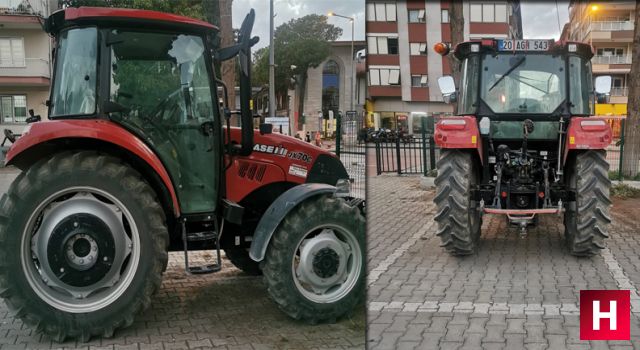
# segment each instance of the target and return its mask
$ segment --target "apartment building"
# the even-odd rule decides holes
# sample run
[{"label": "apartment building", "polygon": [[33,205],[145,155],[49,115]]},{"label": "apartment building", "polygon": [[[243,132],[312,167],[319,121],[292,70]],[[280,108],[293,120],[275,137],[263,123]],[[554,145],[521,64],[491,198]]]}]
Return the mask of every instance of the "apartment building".
[{"label": "apartment building", "polygon": [[[437,85],[437,78],[451,73],[448,60],[431,50],[437,42],[451,42],[449,19],[450,1],[411,0],[367,2],[366,15],[368,82],[368,112],[374,121],[374,127],[400,128],[415,132],[419,130],[420,120],[414,116],[446,115],[452,113],[452,106],[442,103],[442,97]],[[463,1],[463,8],[465,40],[484,38],[522,38],[522,27],[519,1]]]},{"label": "apartment building", "polygon": [[48,97],[51,75],[51,66],[50,62],[51,42],[50,37],[42,30],[41,22],[57,5],[57,1],[37,0],[0,0],[0,129],[8,128],[20,133],[25,124],[29,109],[33,109],[35,113],[45,117],[47,113],[46,101]]},{"label": "apartment building", "polygon": [[592,60],[592,66],[594,77],[601,75],[612,75],[612,87],[610,104],[596,104],[596,114],[603,115],[626,115],[626,107],[628,92],[629,75],[631,67],[634,29],[635,9],[636,5],[635,1],[571,1],[569,9],[569,22],[564,33],[566,39],[591,43],[595,51],[595,55]]}]

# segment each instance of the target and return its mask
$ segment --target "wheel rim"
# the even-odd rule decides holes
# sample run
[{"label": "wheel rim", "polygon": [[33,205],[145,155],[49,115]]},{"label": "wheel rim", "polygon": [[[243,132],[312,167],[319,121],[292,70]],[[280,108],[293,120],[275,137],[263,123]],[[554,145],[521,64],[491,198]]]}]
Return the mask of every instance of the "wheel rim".
[{"label": "wheel rim", "polygon": [[48,304],[62,311],[74,313],[84,313],[97,311],[109,305],[119,298],[131,284],[140,260],[140,239],[137,227],[130,212],[117,198],[102,190],[91,187],[74,187],[57,192],[46,199],[38,206],[29,219],[22,237],[22,267],[28,282],[37,295]]},{"label": "wheel rim", "polygon": [[298,290],[305,298],[317,303],[332,303],[338,301],[347,295],[356,285],[360,276],[362,265],[362,254],[358,241],[353,233],[340,226],[334,225],[324,225],[309,231],[300,241],[297,245],[292,264],[293,279]]}]

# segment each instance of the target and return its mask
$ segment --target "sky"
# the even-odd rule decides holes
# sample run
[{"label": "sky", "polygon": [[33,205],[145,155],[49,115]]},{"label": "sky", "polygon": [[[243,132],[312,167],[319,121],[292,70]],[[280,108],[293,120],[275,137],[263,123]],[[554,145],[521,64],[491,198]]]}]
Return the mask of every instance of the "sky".
[{"label": "sky", "polygon": [[[523,25],[524,39],[558,39],[561,31],[565,23],[568,22],[568,1],[563,1],[559,0],[557,3],[557,9],[560,11],[556,11],[556,1],[542,2],[544,1],[521,1],[521,10]],[[560,32],[558,29],[558,12],[560,20]]]},{"label": "sky", "polygon": [[[346,16],[355,16],[355,40],[364,40],[365,34],[365,0],[274,0],[275,27],[294,18],[302,17],[308,14],[326,14],[331,11]],[[556,9],[556,1],[530,1],[522,0],[523,29],[525,38],[546,38],[558,39],[560,35],[557,16],[559,12],[560,19],[560,30],[568,20],[568,0],[558,0]],[[253,33],[261,38],[255,49],[268,46],[269,36],[269,0],[234,0],[233,5],[233,28],[239,28],[245,16],[252,7],[257,13]],[[343,36],[337,40],[351,40],[351,26],[348,20],[330,16],[329,23],[343,28]]]},{"label": "sky", "polygon": [[[355,40],[364,40],[365,22],[365,0],[274,0],[274,11],[275,17],[274,28],[294,18],[302,17],[308,14],[327,14],[331,12],[350,17],[355,15]],[[253,30],[253,36],[260,36],[260,40],[253,50],[267,46],[269,45],[269,0],[234,0],[232,11],[233,28],[239,28],[245,16],[252,7],[256,12],[256,19]],[[343,32],[342,36],[337,40],[351,40],[351,24],[349,20],[336,17],[329,17],[329,23],[342,28]]]}]

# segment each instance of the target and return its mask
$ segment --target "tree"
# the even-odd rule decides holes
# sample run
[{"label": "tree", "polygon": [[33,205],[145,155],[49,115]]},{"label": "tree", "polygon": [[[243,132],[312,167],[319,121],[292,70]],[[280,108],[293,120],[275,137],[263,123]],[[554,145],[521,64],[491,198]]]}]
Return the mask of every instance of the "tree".
[{"label": "tree", "polygon": [[[456,45],[464,41],[464,26],[463,5],[463,1],[453,1],[450,3],[449,14],[451,34],[451,50],[453,50]],[[453,54],[448,55],[449,62],[454,80],[457,82],[459,81],[460,67],[455,61]]]},{"label": "tree", "polygon": [[[209,7],[210,11],[208,13],[207,20],[211,23],[219,27],[220,31],[220,47],[226,47],[231,46],[235,43],[235,39],[232,24],[232,4],[233,0],[219,0],[215,1],[207,0],[203,0],[203,7]],[[220,70],[221,78],[228,88],[228,96],[231,110],[235,109],[236,64],[237,59],[222,62]]]},{"label": "tree", "polygon": [[[277,27],[274,34],[274,43],[276,67],[276,93],[281,101],[285,98],[291,82],[294,78],[298,87],[298,118],[302,117],[304,109],[304,98],[306,91],[307,73],[308,69],[318,67],[331,53],[331,42],[336,40],[342,33],[342,29],[327,23],[327,16],[312,14],[297,19],[293,19]],[[268,49],[255,51],[254,60],[256,81],[261,82],[268,79]],[[295,69],[290,68],[295,65]]]},{"label": "tree", "polygon": [[624,176],[635,177],[638,173],[638,162],[640,158],[640,63],[640,2],[636,2],[635,17],[635,25],[633,41],[632,54],[633,59],[629,76],[629,85],[627,109],[627,114],[624,132],[625,133],[622,171]]}]

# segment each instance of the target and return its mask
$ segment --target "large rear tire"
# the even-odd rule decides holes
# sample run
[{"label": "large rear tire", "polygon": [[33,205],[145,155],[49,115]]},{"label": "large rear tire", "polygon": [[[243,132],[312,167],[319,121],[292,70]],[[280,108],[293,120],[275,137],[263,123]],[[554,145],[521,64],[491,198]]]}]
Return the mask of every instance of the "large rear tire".
[{"label": "large rear tire", "polygon": [[160,287],[162,273],[167,263],[168,230],[165,225],[165,216],[152,189],[137,172],[116,158],[90,151],[69,151],[41,160],[19,175],[0,202],[0,293],[10,309],[27,324],[59,341],[69,337],[86,341],[93,336],[112,336],[115,329],[131,325],[136,315],[149,306],[152,294]]},{"label": "large rear tire", "polygon": [[482,221],[481,216],[471,195],[471,190],[478,181],[478,173],[476,161],[470,152],[448,149],[443,149],[437,164],[438,174],[435,180],[436,190],[436,195],[434,199],[438,212],[434,218],[438,225],[437,235],[441,238],[441,245],[451,254],[456,256],[473,254],[480,235]]},{"label": "large rear tire", "polygon": [[605,246],[604,242],[608,236],[608,227],[611,220],[609,216],[609,209],[611,204],[610,195],[611,182],[608,177],[609,164],[606,160],[606,151],[586,151],[573,156],[568,165],[568,187],[576,192],[576,202],[568,203],[564,218],[565,228],[565,241],[570,254],[577,256],[590,256],[598,254]]},{"label": "large rear tire", "polygon": [[351,312],[365,297],[364,281],[365,271],[365,220],[359,209],[351,206],[343,199],[326,196],[319,196],[307,200],[291,211],[282,222],[272,238],[263,263],[263,271],[270,296],[284,312],[293,318],[311,323],[331,322]]}]

